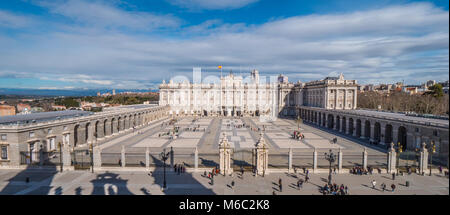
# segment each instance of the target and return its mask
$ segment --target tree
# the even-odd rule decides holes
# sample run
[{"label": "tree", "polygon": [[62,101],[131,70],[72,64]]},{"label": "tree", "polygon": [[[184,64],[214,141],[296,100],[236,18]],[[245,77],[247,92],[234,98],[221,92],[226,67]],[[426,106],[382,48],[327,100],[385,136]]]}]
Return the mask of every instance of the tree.
[{"label": "tree", "polygon": [[442,85],[440,84],[436,84],[430,87],[429,88],[430,92],[428,93],[430,94],[437,98],[439,98],[443,97],[444,94]]}]

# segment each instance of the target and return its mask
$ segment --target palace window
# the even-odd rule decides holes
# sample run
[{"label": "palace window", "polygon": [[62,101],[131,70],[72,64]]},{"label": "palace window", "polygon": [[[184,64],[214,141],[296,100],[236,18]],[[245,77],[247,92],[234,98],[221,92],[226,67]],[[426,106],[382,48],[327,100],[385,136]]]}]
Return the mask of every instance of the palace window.
[{"label": "palace window", "polygon": [[7,135],[5,134],[1,134],[0,139],[2,141],[6,141],[7,139]]},{"label": "palace window", "polygon": [[8,158],[8,147],[4,145],[2,146],[1,147],[1,159],[3,160],[7,160]]},{"label": "palace window", "polygon": [[35,134],[34,132],[29,132],[29,137],[32,138],[36,135]]},{"label": "palace window", "polygon": [[50,150],[55,150],[56,149],[55,142],[55,138],[50,138],[48,141],[49,146],[48,144],[49,151]]}]

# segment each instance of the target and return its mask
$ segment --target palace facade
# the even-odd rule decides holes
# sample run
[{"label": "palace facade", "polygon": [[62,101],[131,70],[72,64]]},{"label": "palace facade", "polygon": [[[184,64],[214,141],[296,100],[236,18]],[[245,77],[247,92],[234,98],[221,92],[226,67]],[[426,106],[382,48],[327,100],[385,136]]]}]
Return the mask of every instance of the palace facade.
[{"label": "palace facade", "polygon": [[231,73],[225,77],[221,77],[219,83],[191,83],[187,81],[176,83],[171,79],[168,84],[164,81],[159,87],[160,91],[160,98],[159,105],[164,106],[170,106],[169,115],[202,115],[206,116],[210,115],[235,116],[260,116],[262,115],[274,117],[283,116],[293,116],[297,115],[296,107],[303,106],[318,107],[328,109],[355,109],[357,105],[357,84],[356,80],[345,80],[342,74],[338,77],[328,77],[322,80],[304,83],[300,82],[295,83],[290,83],[285,75],[279,75],[276,81],[268,83],[260,80],[259,71],[253,70],[248,78],[244,78],[241,76],[236,76]]}]

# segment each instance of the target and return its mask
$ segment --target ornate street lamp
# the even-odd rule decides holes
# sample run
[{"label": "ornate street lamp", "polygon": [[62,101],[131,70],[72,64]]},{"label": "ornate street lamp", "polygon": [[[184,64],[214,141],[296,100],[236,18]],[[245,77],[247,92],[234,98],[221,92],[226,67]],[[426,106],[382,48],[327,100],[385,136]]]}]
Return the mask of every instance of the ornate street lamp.
[{"label": "ornate street lamp", "polygon": [[402,153],[402,149],[401,144],[399,141],[397,144],[398,153],[397,154],[397,177],[399,174],[399,167],[400,167],[399,163],[400,159],[400,154]]},{"label": "ornate street lamp", "polygon": [[89,150],[91,161],[91,172],[94,173],[94,169],[93,156],[93,144],[90,144]]},{"label": "ornate street lamp", "polygon": [[58,144],[60,156],[60,171],[63,172],[63,168],[62,155],[62,145],[60,141]]},{"label": "ornate street lamp", "polygon": [[163,185],[163,189],[166,189],[166,168],[165,170],[166,164],[166,160],[169,158],[170,152],[166,153],[166,149],[164,149],[162,153],[161,151],[160,157],[163,161],[164,163],[164,172]]},{"label": "ornate street lamp", "polygon": [[299,126],[302,121],[301,117],[299,116],[301,115],[298,115],[297,122],[298,126],[298,130],[300,130],[300,127]]},{"label": "ornate street lamp", "polygon": [[325,159],[329,161],[329,169],[328,184],[331,185],[332,177],[332,167],[331,169],[332,163],[334,163],[336,159],[336,155],[333,153],[331,149],[329,151],[329,155],[328,153],[325,153]]},{"label": "ornate street lamp", "polygon": [[436,151],[436,147],[434,141],[432,141],[431,140],[429,149],[430,157],[430,165],[429,163],[430,167],[429,166],[430,171],[429,176],[432,176],[432,159],[433,155]]}]

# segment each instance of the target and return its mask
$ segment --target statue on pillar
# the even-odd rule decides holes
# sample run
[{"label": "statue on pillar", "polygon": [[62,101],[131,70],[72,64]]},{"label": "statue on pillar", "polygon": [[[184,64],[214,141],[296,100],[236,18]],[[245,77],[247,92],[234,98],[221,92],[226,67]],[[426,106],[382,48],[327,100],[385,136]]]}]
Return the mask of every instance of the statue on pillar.
[{"label": "statue on pillar", "polygon": [[267,174],[268,164],[268,156],[269,152],[267,143],[265,141],[264,136],[262,131],[260,134],[260,137],[258,141],[255,146],[256,156],[256,163],[255,161],[256,167],[256,174],[264,175]]},{"label": "statue on pillar", "polygon": [[219,169],[220,167],[220,173],[224,175],[228,175],[232,173],[233,171],[233,169],[231,167],[231,154],[232,154],[231,150],[230,145],[226,136],[224,132],[223,135],[223,137],[220,143],[219,144],[219,156],[220,164]]}]

